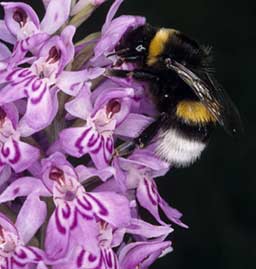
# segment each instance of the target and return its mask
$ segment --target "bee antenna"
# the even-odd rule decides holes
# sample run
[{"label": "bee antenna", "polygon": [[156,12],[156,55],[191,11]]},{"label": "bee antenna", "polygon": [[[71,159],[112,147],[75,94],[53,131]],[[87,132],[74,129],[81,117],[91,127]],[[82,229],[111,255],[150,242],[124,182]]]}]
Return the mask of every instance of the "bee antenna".
[{"label": "bee antenna", "polygon": [[129,51],[131,49],[129,48],[123,48],[125,49],[118,50],[114,52],[107,54],[106,57],[110,57],[116,55],[121,55],[121,54]]}]

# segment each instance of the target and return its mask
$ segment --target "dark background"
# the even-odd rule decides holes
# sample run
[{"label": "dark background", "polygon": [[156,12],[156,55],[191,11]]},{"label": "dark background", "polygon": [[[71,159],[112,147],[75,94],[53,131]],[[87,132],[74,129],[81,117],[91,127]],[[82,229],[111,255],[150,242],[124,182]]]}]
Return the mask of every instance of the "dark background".
[{"label": "dark background", "polygon": [[[182,269],[192,268],[237,269],[255,268],[256,264],[256,182],[254,174],[256,144],[255,139],[256,128],[254,123],[256,98],[256,87],[255,83],[256,73],[255,55],[256,41],[256,12],[254,1],[212,0],[160,0],[156,1],[140,0],[126,0],[119,11],[119,14],[129,14],[146,16],[149,23],[156,26],[161,26],[179,29],[202,43],[213,46],[215,58],[216,75],[236,104],[241,114],[244,124],[245,134],[238,138],[231,138],[220,129],[215,132],[207,149],[199,162],[186,169],[172,170],[163,178],[158,180],[160,192],[164,198],[184,214],[183,221],[190,226],[188,230],[177,227],[171,237],[175,251],[159,260],[152,268],[165,269],[169,268]],[[110,4],[108,1],[96,11],[94,15],[78,33],[82,36],[100,29]],[[42,6],[39,0],[23,1],[32,5],[42,15]]]}]

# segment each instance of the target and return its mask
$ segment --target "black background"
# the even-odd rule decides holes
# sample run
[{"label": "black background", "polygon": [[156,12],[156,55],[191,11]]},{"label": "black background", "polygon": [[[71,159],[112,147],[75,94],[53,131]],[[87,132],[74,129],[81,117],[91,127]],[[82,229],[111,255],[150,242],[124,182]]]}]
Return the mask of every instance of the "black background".
[{"label": "black background", "polygon": [[[179,29],[202,43],[213,46],[215,58],[216,75],[236,104],[241,114],[244,123],[245,133],[242,137],[234,138],[230,137],[220,129],[216,130],[207,149],[199,162],[186,169],[172,170],[165,177],[158,180],[158,186],[163,197],[184,214],[183,221],[191,227],[187,230],[174,226],[175,230],[171,237],[175,251],[159,260],[152,268],[164,269],[169,268],[182,269],[193,268],[244,269],[256,267],[256,182],[254,174],[256,145],[255,140],[255,124],[256,84],[255,86],[256,71],[255,55],[256,41],[255,18],[256,12],[254,1],[208,0],[160,0],[156,1],[138,0],[126,0],[117,14],[128,14],[146,16],[148,22],[153,25]],[[79,32],[81,37],[93,31],[99,30],[110,4],[109,1],[98,9]],[[42,5],[39,0],[25,1],[33,6],[42,18]]]}]

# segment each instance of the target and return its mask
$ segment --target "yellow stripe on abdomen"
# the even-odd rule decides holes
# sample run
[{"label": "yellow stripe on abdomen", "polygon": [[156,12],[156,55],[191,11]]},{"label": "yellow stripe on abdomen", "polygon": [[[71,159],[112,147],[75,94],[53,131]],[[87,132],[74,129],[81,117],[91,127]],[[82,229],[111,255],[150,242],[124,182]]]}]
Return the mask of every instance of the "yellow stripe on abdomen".
[{"label": "yellow stripe on abdomen", "polygon": [[195,123],[199,123],[216,122],[216,120],[206,107],[206,106],[201,103],[202,102],[194,101],[182,101],[178,103],[176,111],[176,115],[180,118],[186,121],[189,121]]}]

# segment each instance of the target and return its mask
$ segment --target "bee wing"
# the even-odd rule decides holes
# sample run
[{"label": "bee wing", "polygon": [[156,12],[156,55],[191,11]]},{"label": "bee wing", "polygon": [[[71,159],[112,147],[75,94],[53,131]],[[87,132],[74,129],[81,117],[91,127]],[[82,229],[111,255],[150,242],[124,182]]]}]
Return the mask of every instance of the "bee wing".
[{"label": "bee wing", "polygon": [[183,65],[175,61],[167,61],[167,67],[175,71],[179,76],[194,92],[199,99],[208,109],[217,121],[228,133],[233,134],[240,132],[243,130],[240,116],[238,111],[234,104],[224,89],[220,86],[212,75],[208,73],[204,73],[203,80],[201,79],[194,73]]},{"label": "bee wing", "polygon": [[[241,118],[237,108],[229,96],[220,84],[216,80],[210,73],[206,73],[206,80],[208,93],[200,100],[206,105],[210,112],[214,115],[221,126],[223,126],[226,131],[231,134],[242,133],[243,129]],[[208,94],[211,96],[211,100],[207,99]],[[217,113],[214,112],[217,108]]]}]

